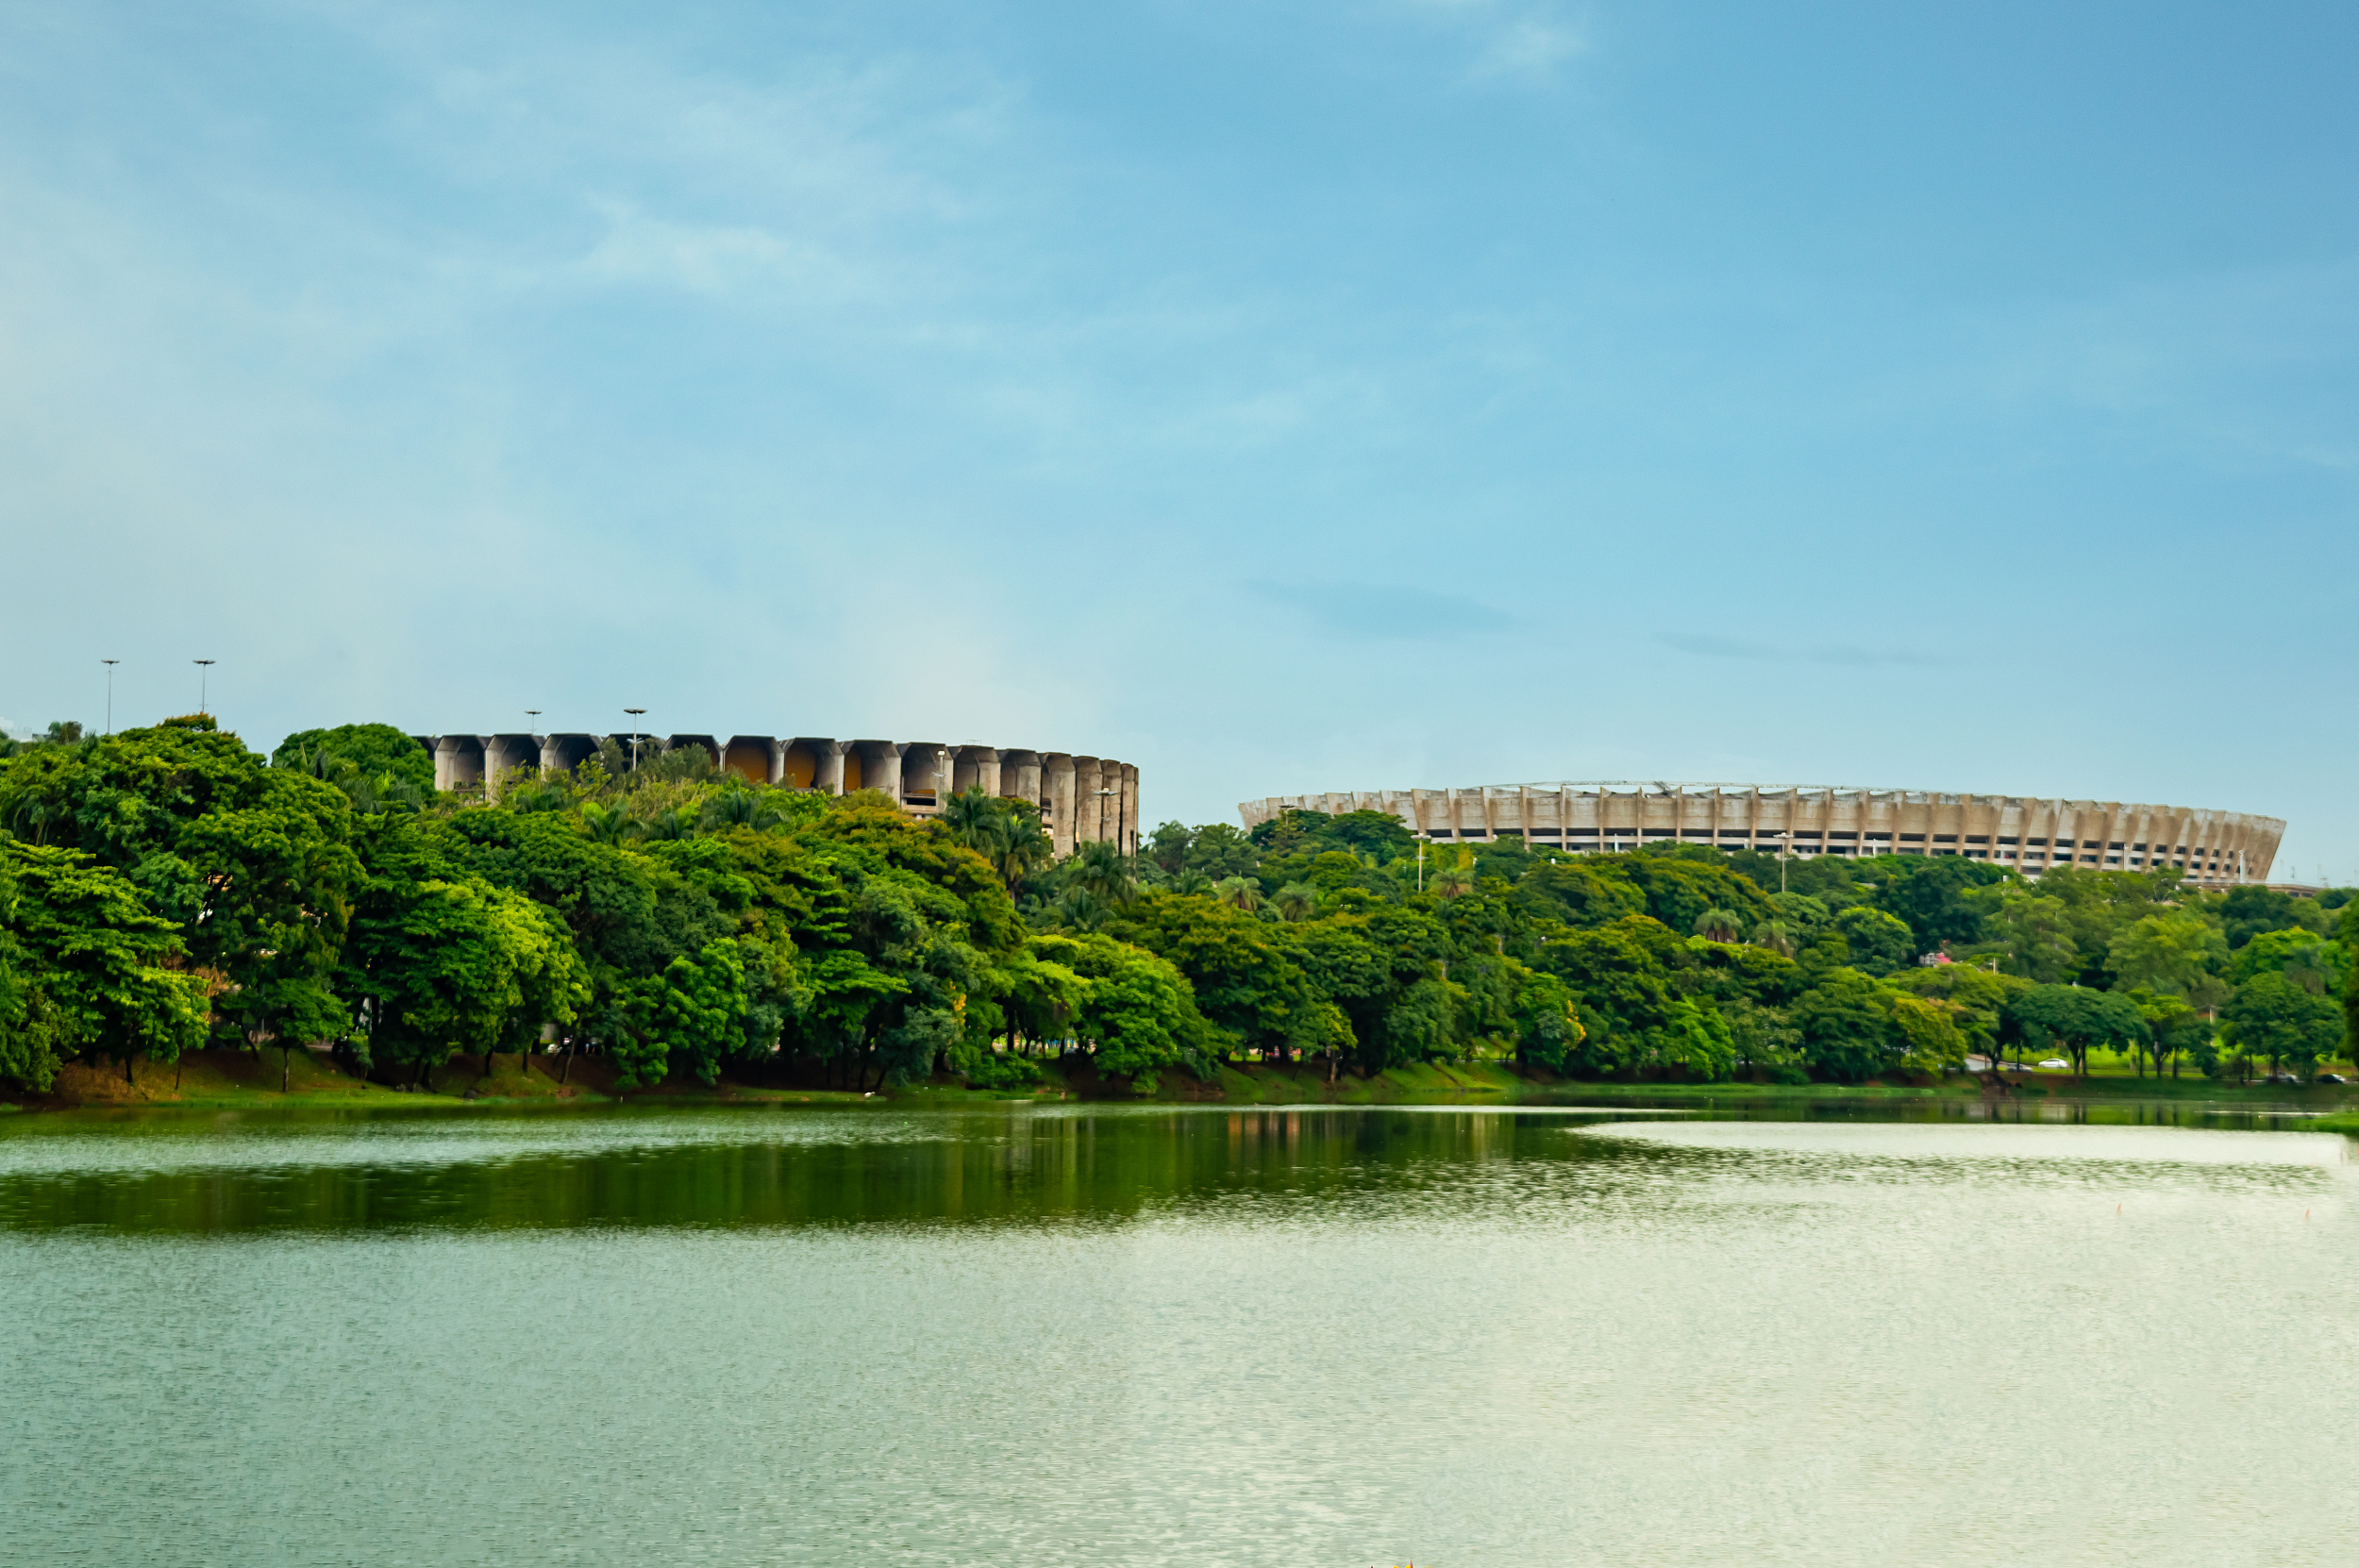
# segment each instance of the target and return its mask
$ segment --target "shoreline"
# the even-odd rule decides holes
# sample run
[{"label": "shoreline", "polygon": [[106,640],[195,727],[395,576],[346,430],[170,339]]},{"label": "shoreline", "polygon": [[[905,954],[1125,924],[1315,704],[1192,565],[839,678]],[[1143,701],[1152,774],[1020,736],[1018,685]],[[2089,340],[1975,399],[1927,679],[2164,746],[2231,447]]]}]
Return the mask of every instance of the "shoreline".
[{"label": "shoreline", "polygon": [[1594,1082],[1520,1074],[1500,1062],[1419,1064],[1364,1077],[1347,1073],[1330,1084],[1320,1070],[1223,1064],[1211,1081],[1167,1070],[1155,1095],[1136,1095],[1126,1082],[1044,1063],[1044,1082],[1024,1092],[933,1082],[871,1092],[728,1079],[709,1087],[692,1082],[618,1093],[601,1058],[578,1058],[561,1084],[562,1059],[499,1057],[489,1076],[474,1058],[440,1068],[424,1090],[398,1089],[352,1076],[320,1052],[295,1052],[283,1093],[276,1053],[215,1049],[192,1054],[178,1070],[152,1067],[127,1086],[117,1072],[73,1063],[50,1094],[0,1101],[0,1115],[38,1117],[56,1114],[319,1109],[406,1110],[682,1105],[946,1106],[1015,1102],[1259,1107],[1423,1105],[1626,1105],[1631,1108],[1829,1102],[2035,1107],[2160,1105],[2224,1112],[2297,1111],[2321,1129],[2359,1134],[2359,1086],[2288,1089],[2183,1079],[2035,1075],[2005,1095],[1957,1076],[1936,1085],[1626,1082]]}]

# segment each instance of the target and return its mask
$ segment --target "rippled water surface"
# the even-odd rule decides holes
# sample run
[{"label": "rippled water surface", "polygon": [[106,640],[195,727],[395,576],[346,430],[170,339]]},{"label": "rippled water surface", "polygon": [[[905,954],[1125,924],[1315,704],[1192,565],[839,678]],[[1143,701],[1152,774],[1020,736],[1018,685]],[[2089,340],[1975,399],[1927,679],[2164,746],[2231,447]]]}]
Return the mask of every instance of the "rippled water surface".
[{"label": "rippled water surface", "polygon": [[1012,1107],[956,1111],[700,1109],[528,1115],[0,1121],[0,1561],[11,1564],[2216,1564],[2350,1562],[2359,1510],[2352,1143],[2298,1130],[1439,1109],[1264,1111]]}]

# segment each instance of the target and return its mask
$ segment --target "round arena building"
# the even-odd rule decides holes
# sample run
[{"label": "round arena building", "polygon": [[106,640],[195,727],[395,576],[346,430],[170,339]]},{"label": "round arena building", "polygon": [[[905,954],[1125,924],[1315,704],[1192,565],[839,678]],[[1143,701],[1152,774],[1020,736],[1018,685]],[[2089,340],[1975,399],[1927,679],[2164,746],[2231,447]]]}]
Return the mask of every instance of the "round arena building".
[{"label": "round arena building", "polygon": [[2191,884],[2216,888],[2266,882],[2285,826],[2283,820],[2234,812],[2167,806],[1853,787],[1610,781],[1573,782],[1279,796],[1239,805],[1247,829],[1293,809],[1334,814],[1369,809],[1396,816],[1421,838],[1439,841],[1522,839],[1531,845],[1605,853],[1666,840],[1806,856],[1954,855],[2003,863],[2031,876],[2058,864],[2114,870],[2180,869]]}]

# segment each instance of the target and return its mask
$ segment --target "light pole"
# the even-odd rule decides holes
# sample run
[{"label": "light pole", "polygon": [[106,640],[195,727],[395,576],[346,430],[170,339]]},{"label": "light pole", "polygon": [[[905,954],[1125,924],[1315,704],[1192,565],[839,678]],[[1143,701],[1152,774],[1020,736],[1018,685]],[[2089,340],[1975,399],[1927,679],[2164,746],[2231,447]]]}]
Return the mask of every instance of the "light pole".
[{"label": "light pole", "polygon": [[217,660],[210,659],[198,659],[192,661],[200,667],[200,700],[199,714],[207,713],[207,682],[209,669]]},{"label": "light pole", "polygon": [[634,719],[634,730],[632,736],[632,770],[634,775],[638,766],[638,755],[640,740],[636,722],[648,710],[643,708],[627,708],[624,711]]},{"label": "light pole", "polygon": [[1780,844],[1779,851],[1779,859],[1781,869],[1781,892],[1782,895],[1787,890],[1787,852],[1792,835],[1790,831],[1784,831],[1776,835]]},{"label": "light pole", "polygon": [[101,662],[107,669],[106,733],[110,736],[111,732],[111,685],[113,667],[121,661],[115,659],[102,659]]}]

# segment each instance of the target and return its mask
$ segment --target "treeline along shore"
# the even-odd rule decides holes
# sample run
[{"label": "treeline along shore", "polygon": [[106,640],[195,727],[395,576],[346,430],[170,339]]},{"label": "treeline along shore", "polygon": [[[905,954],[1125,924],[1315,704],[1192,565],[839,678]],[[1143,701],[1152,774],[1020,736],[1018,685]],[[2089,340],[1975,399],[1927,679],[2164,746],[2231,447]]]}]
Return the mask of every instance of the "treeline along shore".
[{"label": "treeline along shore", "polygon": [[0,755],[0,1087],[21,1100],[54,1093],[61,1073],[170,1074],[192,1052],[275,1065],[280,1087],[316,1079],[326,1052],[344,1078],[420,1088],[498,1072],[629,1093],[748,1083],[856,1093],[919,1086],[1213,1097],[1253,1082],[1487,1084],[1503,1081],[1932,1085],[1969,1068],[2033,1059],[2160,1079],[2331,1081],[2349,1056],[2359,907],[2345,889],[2304,899],[2253,886],[2201,893],[2169,872],[2050,871],[2038,879],[1962,857],[1797,860],[1671,843],[1606,856],[1495,843],[1422,846],[1390,815],[1290,811],[1253,829],[1164,823],[1129,857],[1106,842],[1054,859],[1036,805],[969,792],[919,822],[884,795],[752,787],[693,748],[635,759],[611,744],[565,775],[512,776],[494,799],[433,791],[430,759],[403,732],[376,724],[301,733],[264,758],[199,714],[100,738],[63,724]]}]

